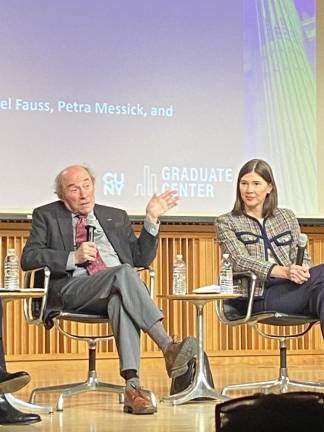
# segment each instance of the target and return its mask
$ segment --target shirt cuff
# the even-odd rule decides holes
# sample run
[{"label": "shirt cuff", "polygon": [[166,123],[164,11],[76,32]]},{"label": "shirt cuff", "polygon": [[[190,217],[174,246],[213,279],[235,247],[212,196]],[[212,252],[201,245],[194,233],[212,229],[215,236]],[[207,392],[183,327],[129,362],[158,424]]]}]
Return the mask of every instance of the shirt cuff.
[{"label": "shirt cuff", "polygon": [[68,271],[75,270],[77,268],[75,264],[75,252],[71,251],[73,252],[70,252],[68,258],[66,266],[66,270]]},{"label": "shirt cuff", "polygon": [[158,235],[160,226],[160,222],[159,221],[156,223],[151,222],[146,219],[144,219],[144,227],[146,231],[150,234],[155,237]]}]

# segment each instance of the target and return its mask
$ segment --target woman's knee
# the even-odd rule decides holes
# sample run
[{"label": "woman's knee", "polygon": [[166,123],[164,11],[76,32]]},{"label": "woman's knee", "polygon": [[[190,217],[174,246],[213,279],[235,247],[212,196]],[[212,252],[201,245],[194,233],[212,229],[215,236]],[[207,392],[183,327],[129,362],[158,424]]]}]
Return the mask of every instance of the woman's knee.
[{"label": "woman's knee", "polygon": [[324,280],[324,264],[320,264],[315,266],[311,268],[310,269],[310,274],[312,279],[317,280],[319,279]]}]

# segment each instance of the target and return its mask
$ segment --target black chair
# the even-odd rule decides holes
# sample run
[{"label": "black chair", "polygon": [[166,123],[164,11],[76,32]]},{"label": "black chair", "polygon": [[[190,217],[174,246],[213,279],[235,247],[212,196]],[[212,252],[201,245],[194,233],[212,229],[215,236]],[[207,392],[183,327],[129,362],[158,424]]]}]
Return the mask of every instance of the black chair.
[{"label": "black chair", "polygon": [[[107,334],[87,335],[75,334],[70,330],[66,329],[64,323],[70,322],[89,324],[109,324],[109,319],[107,315],[99,315],[83,313],[65,312],[61,312],[54,320],[54,324],[58,331],[67,337],[79,341],[84,341],[88,343],[88,370],[87,379],[82,382],[40,387],[33,389],[30,396],[30,402],[34,402],[37,395],[41,393],[51,393],[56,392],[60,393],[57,400],[56,411],[63,411],[64,401],[64,397],[91,391],[110,392],[119,394],[119,399],[122,404],[125,386],[101,382],[97,379],[96,361],[97,345],[99,341],[112,339],[113,335],[109,328]],[[50,269],[46,267],[44,268],[26,272],[24,282],[25,288],[34,287],[43,287],[45,290],[45,297],[38,299],[24,300],[24,312],[26,320],[30,324],[42,324],[47,299],[50,276]],[[149,272],[149,288],[151,296],[153,297],[155,274],[150,267],[149,269],[135,269],[139,271],[146,270]],[[148,392],[154,405],[156,406],[156,398],[153,392],[146,390]]]},{"label": "black chair", "polygon": [[[215,304],[217,315],[221,322],[227,325],[234,326],[244,324],[250,325],[263,337],[278,340],[280,348],[280,361],[279,374],[278,378],[271,380],[227,385],[222,390],[223,395],[230,391],[234,391],[260,389],[266,392],[277,389],[281,393],[288,392],[290,387],[297,387],[303,389],[319,390],[324,389],[324,383],[291,380],[288,375],[287,356],[287,350],[289,341],[304,336],[319,320],[318,318],[311,316],[287,314],[275,311],[268,311],[253,313],[253,304],[255,297],[256,284],[257,278],[255,274],[251,272],[246,272],[242,273],[234,273],[233,277],[235,285],[242,287],[247,293],[247,302],[246,313],[244,314],[231,305],[231,301],[225,300],[217,300]],[[294,333],[284,334],[274,334],[268,333],[259,326],[263,324],[283,327],[303,325],[303,329]]]}]

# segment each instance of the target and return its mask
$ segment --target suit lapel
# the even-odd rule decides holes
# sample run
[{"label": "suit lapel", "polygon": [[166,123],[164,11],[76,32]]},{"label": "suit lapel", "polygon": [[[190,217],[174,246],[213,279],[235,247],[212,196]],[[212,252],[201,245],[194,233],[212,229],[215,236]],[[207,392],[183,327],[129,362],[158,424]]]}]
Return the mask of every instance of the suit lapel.
[{"label": "suit lapel", "polygon": [[56,211],[57,219],[58,223],[65,249],[69,251],[73,251],[74,249],[73,234],[72,219],[71,212],[66,209],[63,203],[61,203],[61,207]]}]

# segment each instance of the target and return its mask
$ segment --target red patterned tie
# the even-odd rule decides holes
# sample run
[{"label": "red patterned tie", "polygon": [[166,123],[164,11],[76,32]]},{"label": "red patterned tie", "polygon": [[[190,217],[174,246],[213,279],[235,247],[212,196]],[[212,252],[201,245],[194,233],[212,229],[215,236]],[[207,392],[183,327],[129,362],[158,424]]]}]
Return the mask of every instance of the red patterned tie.
[{"label": "red patterned tie", "polygon": [[76,225],[76,243],[77,249],[83,242],[87,241],[86,222],[86,216],[79,215],[78,217],[78,221]]},{"label": "red patterned tie", "polygon": [[[87,240],[87,236],[86,225],[87,223],[86,219],[87,219],[85,215],[80,215],[78,216],[79,220],[76,226],[76,244],[78,248],[82,242],[88,241]],[[97,252],[95,260],[91,262],[87,262],[86,265],[87,272],[91,275],[95,274],[97,272],[106,268],[107,268],[106,264],[105,264],[100,255],[98,250],[97,248]]]}]

